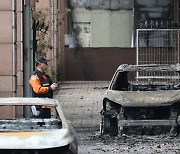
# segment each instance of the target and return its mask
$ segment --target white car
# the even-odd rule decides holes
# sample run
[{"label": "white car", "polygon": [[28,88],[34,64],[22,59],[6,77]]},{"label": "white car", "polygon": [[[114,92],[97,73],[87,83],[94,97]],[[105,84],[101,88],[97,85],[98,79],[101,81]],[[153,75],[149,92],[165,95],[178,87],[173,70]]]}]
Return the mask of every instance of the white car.
[{"label": "white car", "polygon": [[66,119],[62,111],[60,104],[57,99],[41,98],[33,98],[13,97],[10,98],[0,98],[0,106],[11,106],[15,108],[19,106],[22,108],[26,106],[30,107],[35,105],[46,106],[51,106],[54,114],[51,118],[44,119],[38,118],[26,118],[20,117],[4,119],[0,118],[0,153],[5,154],[42,154],[46,153],[51,154],[78,154],[78,145],[75,131],[71,125]]}]

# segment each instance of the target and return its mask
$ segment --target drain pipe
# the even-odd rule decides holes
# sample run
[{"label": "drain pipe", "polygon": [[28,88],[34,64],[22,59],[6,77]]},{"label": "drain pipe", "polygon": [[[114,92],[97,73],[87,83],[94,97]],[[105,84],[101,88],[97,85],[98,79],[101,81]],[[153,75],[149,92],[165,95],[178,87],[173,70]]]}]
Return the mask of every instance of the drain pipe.
[{"label": "drain pipe", "polygon": [[54,69],[55,65],[54,61],[55,63],[55,47],[54,49],[55,45],[54,47],[55,43],[54,38],[54,34],[55,28],[54,30],[55,20],[56,20],[55,17],[54,0],[51,0],[50,3],[51,17],[52,24],[51,27],[51,33],[52,31],[51,38],[51,43],[52,47],[51,58],[52,59],[51,62],[51,73],[53,69]]},{"label": "drain pipe", "polygon": [[57,4],[58,4],[57,0],[52,0],[50,1],[51,5],[51,16],[52,24],[51,28],[52,36],[51,42],[52,48],[52,54],[51,56],[52,60],[51,71],[53,71],[57,72],[57,55],[58,57],[57,52]]},{"label": "drain pipe", "polygon": [[13,46],[13,97],[16,97],[17,95],[17,21],[16,6],[16,0],[12,0],[12,18],[13,22],[12,20],[13,24],[12,22],[13,26],[12,25],[13,33],[13,42],[12,40]]},{"label": "drain pipe", "polygon": [[53,10],[54,14],[53,12],[54,19],[54,23],[53,28],[54,26],[53,31],[54,29],[53,33],[54,45],[53,43],[54,53],[54,71],[57,72],[57,4],[58,4],[57,0],[54,1],[54,7],[53,8],[54,12]]},{"label": "drain pipe", "polygon": [[[30,97],[32,96],[31,92],[31,88],[29,82],[29,78],[32,73],[32,68],[33,56],[33,52],[31,50],[31,43],[32,45],[31,36],[31,28],[30,11],[30,1],[28,0],[24,0],[23,7],[23,24],[24,30],[23,28],[24,38],[24,46],[23,50],[24,55],[23,60],[23,71],[24,75],[23,79],[24,87],[24,97]],[[26,106],[25,106],[23,110],[24,110],[24,116],[25,118],[29,118],[30,116],[30,107]]]},{"label": "drain pipe", "polygon": [[[21,14],[20,12],[20,23],[21,21],[20,25],[21,23],[20,27],[21,31],[20,34],[21,32],[20,41],[20,55],[21,59],[20,57],[21,61],[20,64],[21,62],[21,69],[20,67],[21,71],[21,75],[22,73],[21,78],[22,80],[24,76],[23,75],[23,0],[21,0],[21,4],[19,5],[21,5],[20,10]],[[23,96],[23,93],[24,89],[23,91],[24,86],[23,88],[23,83],[22,81],[21,90],[21,96]]]},{"label": "drain pipe", "polygon": [[[12,30],[13,32],[12,37],[13,35],[12,41],[13,45],[12,43],[13,49],[12,47],[13,59],[12,57],[13,63],[12,61],[13,65],[13,97],[16,97],[17,95],[17,10],[16,8],[17,2],[16,0],[12,0]],[[17,117],[16,116],[16,108],[14,105],[12,109],[13,113],[13,118]]]}]

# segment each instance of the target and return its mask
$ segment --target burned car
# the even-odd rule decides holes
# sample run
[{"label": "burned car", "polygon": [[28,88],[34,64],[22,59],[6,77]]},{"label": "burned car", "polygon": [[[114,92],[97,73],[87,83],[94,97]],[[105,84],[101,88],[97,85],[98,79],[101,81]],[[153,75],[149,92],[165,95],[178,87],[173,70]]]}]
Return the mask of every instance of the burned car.
[{"label": "burned car", "polygon": [[57,99],[41,98],[22,98],[14,97],[12,98],[0,98],[0,104],[1,108],[4,107],[12,107],[12,111],[17,108],[22,109],[31,109],[31,106],[37,105],[44,106],[51,106],[52,114],[51,118],[45,118],[47,119],[39,118],[26,118],[22,115],[9,117],[6,118],[2,116],[0,118],[0,153],[11,154],[42,154],[46,153],[59,154],[78,154],[78,147],[76,135],[74,128],[71,125],[66,119],[62,111],[60,104]]},{"label": "burned car", "polygon": [[102,134],[108,133],[112,133],[113,135],[129,133],[135,133],[144,134],[149,133],[156,134],[157,132],[162,133],[169,133],[173,135],[177,135],[179,131],[180,119],[180,91],[179,76],[180,66],[179,64],[171,65],[158,65],[154,64],[146,65],[131,65],[123,64],[118,67],[103,98],[103,108],[100,113],[102,118],[100,125],[100,130]]}]

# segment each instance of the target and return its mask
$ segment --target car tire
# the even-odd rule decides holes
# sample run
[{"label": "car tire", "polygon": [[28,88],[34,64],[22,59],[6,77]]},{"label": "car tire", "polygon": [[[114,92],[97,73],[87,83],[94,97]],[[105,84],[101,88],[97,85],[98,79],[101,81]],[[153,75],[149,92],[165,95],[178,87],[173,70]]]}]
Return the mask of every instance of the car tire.
[{"label": "car tire", "polygon": [[101,116],[100,132],[102,134],[109,134],[113,136],[117,136],[118,134],[118,124],[116,116],[115,118],[111,118],[111,117],[112,116],[108,115],[105,114]]},{"label": "car tire", "polygon": [[101,116],[101,121],[100,130],[101,134],[108,134],[110,131],[110,116],[109,115],[105,115],[105,114]]},{"label": "car tire", "polygon": [[113,117],[115,118],[111,118],[110,125],[110,127],[111,131],[110,131],[112,136],[117,136],[118,134],[118,122],[117,117]]}]

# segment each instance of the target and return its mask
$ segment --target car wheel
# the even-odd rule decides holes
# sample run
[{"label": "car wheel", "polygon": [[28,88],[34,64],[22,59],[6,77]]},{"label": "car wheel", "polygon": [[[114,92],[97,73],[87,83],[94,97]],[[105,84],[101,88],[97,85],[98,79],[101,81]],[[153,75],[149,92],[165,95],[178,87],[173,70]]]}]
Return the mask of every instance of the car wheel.
[{"label": "car wheel", "polygon": [[111,118],[111,116],[109,115],[105,115],[105,114],[101,116],[100,132],[102,134],[109,134],[114,136],[118,135],[118,127],[117,118],[115,117],[116,118]]},{"label": "car wheel", "polygon": [[111,135],[116,136],[118,135],[118,121],[116,116],[115,118],[111,118],[110,124],[111,134]]},{"label": "car wheel", "polygon": [[110,132],[110,116],[106,115],[102,115],[101,118],[100,131],[101,134],[106,134]]}]

